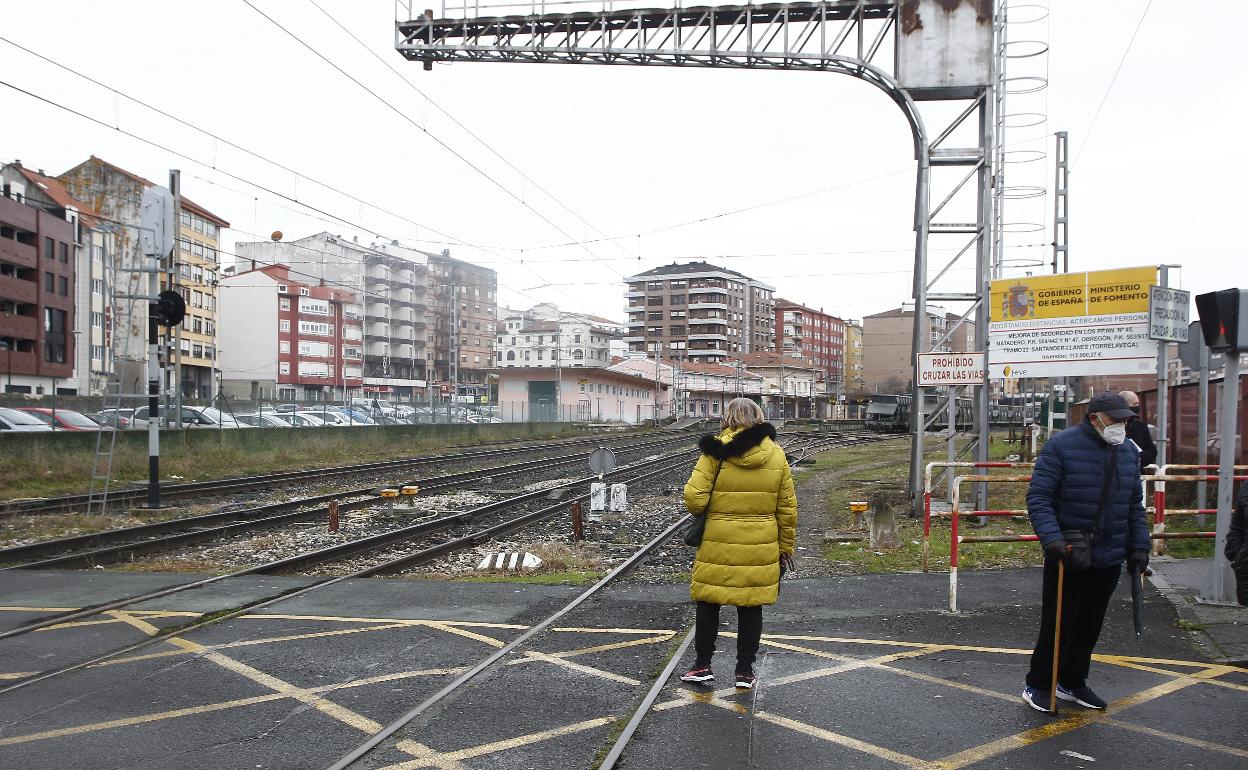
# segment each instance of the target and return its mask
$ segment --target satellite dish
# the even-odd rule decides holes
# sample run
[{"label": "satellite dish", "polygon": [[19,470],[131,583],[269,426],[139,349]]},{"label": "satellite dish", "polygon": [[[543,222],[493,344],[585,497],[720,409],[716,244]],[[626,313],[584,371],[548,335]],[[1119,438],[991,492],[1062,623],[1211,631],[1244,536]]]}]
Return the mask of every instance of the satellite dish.
[{"label": "satellite dish", "polygon": [[601,447],[594,450],[591,454],[589,460],[589,466],[592,471],[597,474],[604,474],[614,470],[617,466],[617,462],[616,457],[613,451],[605,447]]},{"label": "satellite dish", "polygon": [[279,242],[283,237],[283,233],[279,230],[271,233],[271,239],[275,242]]}]

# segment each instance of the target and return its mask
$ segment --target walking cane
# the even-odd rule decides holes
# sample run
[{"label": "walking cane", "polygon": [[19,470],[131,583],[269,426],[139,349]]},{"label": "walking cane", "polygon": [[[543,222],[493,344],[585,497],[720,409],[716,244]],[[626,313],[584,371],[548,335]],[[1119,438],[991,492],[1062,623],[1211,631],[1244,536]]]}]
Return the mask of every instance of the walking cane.
[{"label": "walking cane", "polygon": [[[1065,563],[1065,558],[1059,560],[1056,606],[1055,611],[1055,622],[1054,643],[1051,678],[1050,699],[1050,712],[1057,715],[1057,692],[1059,669],[1063,598]],[[1072,546],[1067,545],[1067,552],[1072,551]]]}]

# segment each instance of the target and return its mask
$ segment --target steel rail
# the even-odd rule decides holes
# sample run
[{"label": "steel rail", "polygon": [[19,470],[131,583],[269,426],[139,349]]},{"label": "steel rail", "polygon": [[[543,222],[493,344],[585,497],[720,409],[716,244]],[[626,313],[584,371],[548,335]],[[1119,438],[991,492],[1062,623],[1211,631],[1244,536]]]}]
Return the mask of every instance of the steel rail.
[{"label": "steel rail", "polygon": [[[268,517],[264,514],[316,506],[345,498],[364,497],[364,499],[341,504],[340,510],[352,510],[375,504],[373,486],[240,510],[219,512],[40,542],[0,549],[0,563],[58,553],[79,548],[90,548],[121,540],[128,541],[120,545],[1,568],[0,570],[15,569],[64,568],[95,565],[91,558],[104,559],[128,553],[149,553],[167,547],[210,539],[218,535],[279,524],[320,515],[325,509],[299,510]],[[547,458],[450,474],[414,482],[424,490],[444,489],[483,476],[506,476],[538,468],[558,467],[581,461],[589,455],[579,453],[564,459]],[[659,447],[690,438],[686,436],[674,436],[654,441],[615,447],[616,451],[633,451]],[[155,540],[142,540],[172,532],[182,534]],[[239,519],[247,520],[231,524],[219,524]],[[188,528],[201,528],[184,532]]]},{"label": "steel rail", "polygon": [[696,630],[691,628],[687,633],[682,643],[672,656],[663,670],[655,680],[647,694],[639,704],[627,724],[613,743],[597,770],[613,770],[627,747],[636,731],[670,679],[694,640]]},{"label": "steel rail", "polygon": [[[455,521],[448,517],[381,534],[285,559],[139,595],[115,600],[99,605],[47,616],[37,621],[0,632],[0,640],[21,635],[57,624],[78,620],[132,604],[211,584],[229,578],[252,574],[267,574],[301,564],[320,563],[376,548],[443,528],[526,501],[549,494],[552,489],[560,489],[586,483],[598,479],[598,474],[556,486],[534,491],[484,505],[476,509],[455,515]],[[611,477],[646,464],[664,462],[684,454],[685,449],[637,465],[627,466],[603,475]],[[355,503],[357,507],[376,502],[370,499]],[[441,527],[434,527],[439,522],[445,522]]]},{"label": "steel rail", "polygon": [[[338,760],[328,770],[344,770],[426,711],[505,657],[526,642],[581,605],[619,577],[633,569],[689,521],[691,515],[685,514],[661,533],[593,585],[570,602],[459,676],[440,690],[375,734],[368,740]],[[669,472],[672,468],[664,468],[651,474]]]},{"label": "steel rail", "polygon": [[[325,579],[303,587],[282,593],[278,596],[256,602],[251,602],[242,607],[178,628],[175,632],[182,634],[196,631],[293,598],[352,579],[368,577],[375,573],[376,566],[345,575]],[[204,586],[237,575],[231,574],[213,577],[178,586],[166,588],[84,609],[50,620],[10,630],[0,634],[1,639],[52,625],[92,616],[106,611]],[[38,674],[0,688],[1,695],[126,654],[144,649],[164,641],[162,634],[83,661]],[[672,467],[666,463],[680,452],[618,468],[603,476],[613,476],[657,464],[664,464],[659,470],[627,479],[635,481],[672,471]],[[689,518],[686,514],[668,532],[672,531]]]},{"label": "steel rail", "polygon": [[[161,494],[165,499],[202,494],[222,493],[260,487],[275,483],[377,472],[433,464],[561,448],[586,444],[601,444],[604,438],[593,436],[523,446],[372,462],[331,468],[288,471],[263,475],[161,485]],[[60,510],[86,504],[89,495],[66,495],[49,498],[19,499],[0,502],[0,516],[31,514]],[[128,500],[146,495],[146,487],[116,490],[110,493],[110,500]],[[659,431],[642,431],[618,437],[623,440],[640,436],[660,435]]]}]

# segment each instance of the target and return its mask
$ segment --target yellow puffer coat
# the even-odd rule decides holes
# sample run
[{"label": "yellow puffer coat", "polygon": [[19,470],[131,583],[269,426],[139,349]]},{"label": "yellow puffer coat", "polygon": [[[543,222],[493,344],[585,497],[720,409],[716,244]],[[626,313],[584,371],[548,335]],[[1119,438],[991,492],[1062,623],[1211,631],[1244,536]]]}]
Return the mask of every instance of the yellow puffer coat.
[{"label": "yellow puffer coat", "polygon": [[[775,603],[778,594],[780,553],[793,554],[795,545],[797,503],[792,476],[783,450],[775,443],[776,429],[766,422],[747,429],[731,429],[701,438],[702,453],[684,490],[685,505],[695,516],[705,508],[714,479],[714,487],[704,535],[693,565],[691,593],[694,600],[735,606],[755,606]],[[716,479],[716,468],[722,460],[723,466]]]}]

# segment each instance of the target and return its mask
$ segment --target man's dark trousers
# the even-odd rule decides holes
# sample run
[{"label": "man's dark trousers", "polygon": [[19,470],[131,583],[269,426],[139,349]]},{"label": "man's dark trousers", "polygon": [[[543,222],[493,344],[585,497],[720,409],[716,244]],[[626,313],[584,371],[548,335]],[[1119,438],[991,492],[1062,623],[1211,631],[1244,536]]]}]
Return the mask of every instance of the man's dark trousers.
[{"label": "man's dark trousers", "polygon": [[[1121,575],[1121,565],[1109,568],[1080,571],[1066,570],[1063,588],[1063,622],[1059,668],[1059,684],[1070,690],[1085,686],[1092,653],[1098,640],[1107,608]],[[1026,684],[1039,690],[1048,691],[1051,685],[1058,573],[1058,560],[1045,558],[1042,598],[1042,616],[1038,640],[1032,655]]]}]

